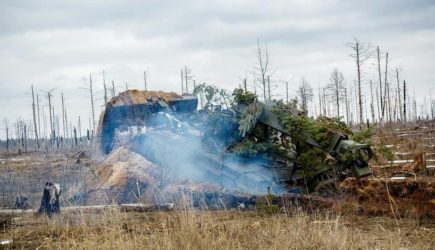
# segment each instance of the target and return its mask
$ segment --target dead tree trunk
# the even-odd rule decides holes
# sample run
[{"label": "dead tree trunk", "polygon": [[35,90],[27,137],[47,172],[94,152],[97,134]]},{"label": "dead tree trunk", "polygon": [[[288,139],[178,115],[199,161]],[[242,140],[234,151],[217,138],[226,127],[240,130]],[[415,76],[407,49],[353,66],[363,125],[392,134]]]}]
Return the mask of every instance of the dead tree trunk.
[{"label": "dead tree trunk", "polygon": [[347,88],[344,88],[346,107],[346,119],[348,125],[349,123],[349,114],[348,101]]},{"label": "dead tree trunk", "polygon": [[92,77],[90,73],[89,78],[89,88],[91,100],[92,122],[92,128],[94,132],[95,130],[95,116],[94,105],[93,88]]},{"label": "dead tree trunk", "polygon": [[33,84],[31,85],[32,95],[32,103],[33,119],[34,127],[35,139],[37,144],[38,150],[40,147],[38,133],[37,122],[36,118],[35,101],[34,93]]},{"label": "dead tree trunk", "polygon": [[188,72],[189,74],[188,70],[189,71],[186,65],[184,68],[185,86],[186,84],[186,93],[189,93],[188,86]]},{"label": "dead tree trunk", "polygon": [[384,117],[384,112],[385,110],[383,98],[382,85],[381,69],[380,58],[380,50],[378,45],[377,47],[377,56],[378,66],[379,84],[379,97],[380,99],[381,111],[379,119],[383,119]]},{"label": "dead tree trunk", "polygon": [[286,81],[286,102],[288,105],[289,101],[289,90],[288,87],[289,89],[288,85],[288,81]]},{"label": "dead tree trunk", "polygon": [[67,137],[66,125],[65,120],[65,113],[64,100],[63,93],[61,93],[62,109],[62,115],[63,133],[64,141]]},{"label": "dead tree trunk", "polygon": [[48,92],[48,99],[49,105],[49,109],[50,117],[49,115],[50,121],[50,137],[51,143],[54,138],[53,137],[53,127],[52,114],[51,99],[51,92]]},{"label": "dead tree trunk", "polygon": [[398,100],[399,114],[400,120],[403,120],[403,115],[401,99],[400,81],[399,76],[399,72],[397,67],[396,69],[397,86]]},{"label": "dead tree trunk", "polygon": [[391,121],[390,107],[389,98],[389,86],[387,78],[388,78],[388,51],[386,54],[385,75],[384,80],[384,92],[385,96],[384,100],[384,104],[388,110],[388,121]]},{"label": "dead tree trunk", "polygon": [[373,89],[373,85],[372,80],[370,80],[370,84],[371,96],[371,103],[370,107],[371,109],[372,123],[376,122],[375,121],[375,117],[374,102]]},{"label": "dead tree trunk", "polygon": [[148,72],[144,71],[144,83],[145,91],[147,91],[147,73]]},{"label": "dead tree trunk", "polygon": [[41,133],[40,122],[40,105],[39,100],[39,96],[38,94],[36,95],[37,99],[36,97],[37,101],[37,111],[38,127],[38,133],[39,137],[42,137]]},{"label": "dead tree trunk", "polygon": [[406,105],[406,82],[404,79],[403,84],[403,96],[404,100],[403,105],[403,110],[404,119],[405,123],[407,120]]},{"label": "dead tree trunk", "polygon": [[38,211],[39,214],[45,213],[46,214],[50,216],[51,216],[56,213],[60,213],[60,206],[59,199],[61,192],[60,185],[57,183],[46,182],[44,189],[40,207]]},{"label": "dead tree trunk", "polygon": [[108,100],[107,89],[105,78],[105,72],[103,69],[103,80],[104,96],[104,105],[106,105]]},{"label": "dead tree trunk", "polygon": [[5,119],[5,123],[6,135],[6,150],[8,153],[9,149],[9,132],[8,123],[7,119]]},{"label": "dead tree trunk", "polygon": [[351,56],[355,61],[357,68],[357,85],[359,113],[359,127],[362,128],[363,118],[363,111],[362,90],[361,68],[365,61],[369,59],[371,55],[371,46],[369,45],[365,46],[359,43],[359,42],[356,38],[355,41],[351,43],[347,43],[347,46],[353,50],[355,52]]},{"label": "dead tree trunk", "polygon": [[184,83],[183,70],[181,70],[181,94],[185,93],[184,92]]}]

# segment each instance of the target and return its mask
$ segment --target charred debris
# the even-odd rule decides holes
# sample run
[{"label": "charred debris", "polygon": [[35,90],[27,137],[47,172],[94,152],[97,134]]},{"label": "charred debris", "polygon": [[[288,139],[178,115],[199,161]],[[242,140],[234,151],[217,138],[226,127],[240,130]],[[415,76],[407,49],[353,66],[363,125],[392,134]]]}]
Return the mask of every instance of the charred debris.
[{"label": "charred debris", "polygon": [[[324,195],[335,193],[338,183],[350,176],[359,178],[372,174],[368,162],[374,154],[366,139],[372,134],[367,131],[354,134],[348,126],[337,118],[322,117],[315,119],[309,117],[297,108],[297,100],[286,103],[280,101],[260,102],[255,94],[240,88],[234,90],[232,94],[210,85],[202,84],[195,87],[193,95],[186,94],[181,95],[159,91],[128,90],[109,101],[99,123],[99,140],[102,151],[107,154],[119,146],[123,134],[135,130],[135,137],[127,142],[129,148],[160,167],[162,172],[160,185],[165,185],[171,181],[182,177],[221,185],[226,188],[253,193],[262,193],[271,192],[275,194],[290,193],[306,194],[313,193]],[[198,109],[199,101],[202,108]]]}]

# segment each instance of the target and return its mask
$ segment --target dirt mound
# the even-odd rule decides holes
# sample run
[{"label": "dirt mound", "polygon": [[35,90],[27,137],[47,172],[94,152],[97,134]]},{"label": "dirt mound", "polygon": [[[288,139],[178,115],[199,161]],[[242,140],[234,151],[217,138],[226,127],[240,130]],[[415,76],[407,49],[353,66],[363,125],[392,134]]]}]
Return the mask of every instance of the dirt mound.
[{"label": "dirt mound", "polygon": [[358,180],[354,178],[348,178],[340,184],[340,190],[354,199],[356,199],[360,207],[365,213],[377,215],[390,213],[396,216],[424,216],[435,217],[435,183],[431,180],[427,178],[409,178],[402,180],[392,180],[388,178],[369,178]]},{"label": "dirt mound", "polygon": [[159,167],[155,165],[141,156],[129,150],[124,147],[120,147],[113,151],[100,165],[95,172],[96,178],[91,184],[88,200],[93,202],[91,203],[124,202],[131,202],[138,201],[144,190],[152,186],[158,185],[160,173]]}]

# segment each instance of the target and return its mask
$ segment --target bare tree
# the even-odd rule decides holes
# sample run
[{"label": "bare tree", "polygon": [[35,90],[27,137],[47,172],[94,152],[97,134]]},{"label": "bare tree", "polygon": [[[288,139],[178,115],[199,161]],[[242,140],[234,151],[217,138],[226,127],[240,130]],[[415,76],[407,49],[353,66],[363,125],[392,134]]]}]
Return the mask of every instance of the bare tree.
[{"label": "bare tree", "polygon": [[[389,54],[387,51],[386,55],[385,62],[385,66],[384,89],[384,96],[385,94],[384,101],[384,105],[388,110],[388,121],[391,121],[391,111],[390,92],[390,88],[388,80],[388,66],[389,58]],[[385,108],[384,109],[385,111]]]},{"label": "bare tree", "polygon": [[85,79],[87,78],[83,78],[84,84],[85,86],[81,88],[87,91],[89,91],[89,95],[91,104],[91,112],[90,125],[91,130],[92,128],[92,133],[96,132],[95,131],[95,119],[94,100],[94,96],[92,79],[92,75],[90,73],[89,76],[89,82]]},{"label": "bare tree", "polygon": [[35,138],[36,139],[37,147],[40,148],[38,133],[37,122],[36,115],[35,104],[35,100],[33,84],[31,85],[32,95],[32,104],[33,118]]},{"label": "bare tree", "polygon": [[349,105],[348,98],[347,89],[348,88],[344,87],[345,104],[346,110],[346,123],[349,124]]},{"label": "bare tree", "polygon": [[105,72],[104,69],[102,73],[103,75],[103,80],[104,96],[104,105],[106,105],[108,101],[107,89],[105,77]]},{"label": "bare tree", "polygon": [[370,107],[372,120],[373,124],[375,121],[375,116],[374,101],[373,88],[373,84],[372,80],[370,80],[370,84],[371,100]]},{"label": "bare tree", "polygon": [[38,94],[36,95],[37,99],[36,97],[37,101],[37,110],[38,126],[38,133],[39,137],[42,137],[41,133],[40,124],[40,107],[39,96]]},{"label": "bare tree", "polygon": [[111,91],[112,93],[112,98],[116,97],[115,96],[115,84],[113,80],[110,82],[112,83],[112,87]]},{"label": "bare tree", "polygon": [[53,140],[55,135],[54,126],[54,115],[51,101],[52,95],[51,93],[55,90],[53,89],[52,89],[48,91],[47,92],[48,106],[49,110],[50,128],[50,139]]},{"label": "bare tree", "polygon": [[6,150],[9,151],[9,132],[8,121],[6,118],[4,119],[6,134]]},{"label": "bare tree", "polygon": [[64,97],[62,92],[61,94],[62,110],[62,115],[63,131],[63,136],[65,140],[68,136],[67,137],[67,132],[65,120],[65,114]]},{"label": "bare tree", "polygon": [[194,76],[192,73],[192,71],[188,66],[184,66],[184,73],[182,69],[181,73],[182,77],[182,82],[183,80],[183,75],[184,77],[184,81],[186,92],[187,93],[189,93],[188,83],[193,80]]},{"label": "bare tree", "polygon": [[407,89],[406,86],[406,82],[404,79],[403,84],[403,100],[404,98],[403,109],[404,120],[406,123],[407,119],[407,114],[406,110],[407,112],[406,107],[407,109],[406,101],[407,101],[406,97],[407,97],[406,93]]},{"label": "bare tree", "polygon": [[361,88],[362,80],[362,67],[365,62],[371,57],[371,45],[364,45],[360,43],[357,39],[354,39],[354,41],[346,44],[349,48],[351,48],[354,52],[351,56],[355,61],[357,68],[357,72],[358,94],[358,103],[359,107],[360,123],[360,127],[362,126],[363,120],[363,114],[362,93],[362,86]]},{"label": "bare tree", "polygon": [[400,83],[399,74],[399,70],[396,66],[396,71],[397,87],[398,102],[397,104],[399,108],[400,118],[402,121],[403,119],[403,113],[402,109],[401,94]]},{"label": "bare tree", "polygon": [[[269,75],[270,77],[270,66],[268,48],[267,43],[262,43],[258,38],[257,42],[256,59],[256,63],[254,67],[254,76],[257,81],[261,83],[262,88],[263,92],[263,97],[266,102],[268,99],[267,95],[267,91],[271,89],[269,88],[267,79]],[[270,97],[270,91],[269,92],[269,99]]]},{"label": "bare tree", "polygon": [[307,114],[308,102],[312,100],[313,96],[313,90],[311,86],[306,80],[304,77],[300,81],[297,92],[300,99],[300,103],[302,110]]},{"label": "bare tree", "polygon": [[147,71],[144,71],[144,83],[145,91],[147,91]]},{"label": "bare tree", "polygon": [[326,86],[336,104],[337,112],[337,117],[341,116],[340,115],[340,102],[343,98],[343,91],[344,87],[343,84],[344,78],[343,74],[336,69],[335,67],[331,73],[330,79],[330,83]]},{"label": "bare tree", "polygon": [[185,93],[184,92],[184,82],[183,71],[181,68],[181,94]]},{"label": "bare tree", "polygon": [[383,119],[384,115],[384,104],[383,99],[382,84],[381,69],[380,54],[380,50],[378,45],[376,50],[377,52],[377,65],[379,80],[379,97],[380,101],[381,113],[378,112],[379,119]]}]

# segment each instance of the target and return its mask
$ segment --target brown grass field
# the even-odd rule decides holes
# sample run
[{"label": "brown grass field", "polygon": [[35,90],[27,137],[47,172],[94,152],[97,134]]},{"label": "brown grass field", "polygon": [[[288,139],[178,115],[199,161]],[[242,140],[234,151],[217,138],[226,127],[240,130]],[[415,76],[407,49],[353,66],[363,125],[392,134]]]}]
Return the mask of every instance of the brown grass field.
[{"label": "brown grass field", "polygon": [[0,240],[11,239],[13,244],[2,246],[6,249],[146,249],[435,249],[435,225],[433,220],[402,219],[397,221],[389,217],[336,216],[321,213],[309,214],[297,210],[284,211],[274,214],[251,211],[211,211],[188,209],[166,212],[136,213],[122,213],[115,209],[108,209],[101,213],[66,213],[50,218],[44,216],[36,217],[32,215],[16,216],[13,220],[15,225],[11,228],[6,227],[0,231]]}]

